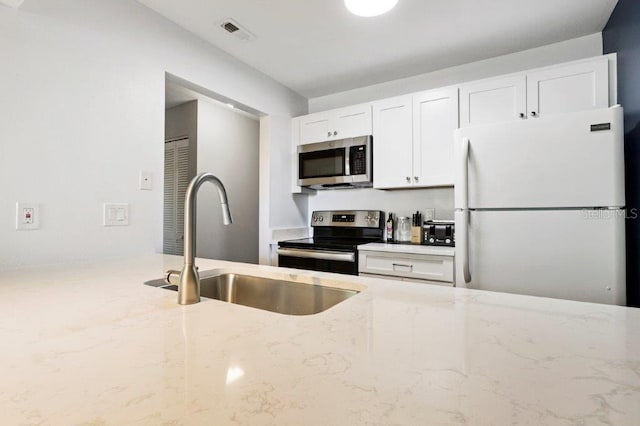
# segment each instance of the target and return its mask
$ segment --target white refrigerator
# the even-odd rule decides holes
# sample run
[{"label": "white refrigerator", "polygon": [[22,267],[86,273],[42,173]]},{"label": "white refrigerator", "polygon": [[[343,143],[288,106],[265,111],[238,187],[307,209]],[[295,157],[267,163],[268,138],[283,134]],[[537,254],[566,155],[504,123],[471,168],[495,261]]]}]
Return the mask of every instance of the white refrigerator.
[{"label": "white refrigerator", "polygon": [[611,108],[503,123],[462,128],[455,132],[456,172],[455,199],[456,245],[456,286],[470,288],[599,303],[624,305],[626,301],[625,208],[623,126],[623,111],[619,105]]}]

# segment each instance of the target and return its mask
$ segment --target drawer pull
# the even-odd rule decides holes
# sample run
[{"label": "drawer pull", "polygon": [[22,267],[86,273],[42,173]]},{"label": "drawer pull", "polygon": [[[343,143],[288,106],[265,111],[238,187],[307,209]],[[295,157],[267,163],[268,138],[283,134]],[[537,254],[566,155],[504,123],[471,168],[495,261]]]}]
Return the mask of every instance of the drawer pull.
[{"label": "drawer pull", "polygon": [[393,263],[393,269],[396,270],[398,269],[396,268],[406,268],[411,272],[413,268],[413,265],[411,264],[408,265],[406,264]]}]

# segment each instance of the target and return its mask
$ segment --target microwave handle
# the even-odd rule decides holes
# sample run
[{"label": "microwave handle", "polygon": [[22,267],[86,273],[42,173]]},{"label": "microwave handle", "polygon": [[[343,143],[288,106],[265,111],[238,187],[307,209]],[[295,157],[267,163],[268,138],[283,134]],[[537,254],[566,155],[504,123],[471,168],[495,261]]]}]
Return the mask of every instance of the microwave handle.
[{"label": "microwave handle", "polygon": [[350,166],[350,148],[348,147],[344,147],[345,155],[345,176],[349,176],[351,175]]}]

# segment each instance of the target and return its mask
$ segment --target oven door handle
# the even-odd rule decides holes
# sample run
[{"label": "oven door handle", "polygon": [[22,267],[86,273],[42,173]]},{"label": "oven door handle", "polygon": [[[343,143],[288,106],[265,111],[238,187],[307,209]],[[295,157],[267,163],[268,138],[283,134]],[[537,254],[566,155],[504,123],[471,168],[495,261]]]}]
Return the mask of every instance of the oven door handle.
[{"label": "oven door handle", "polygon": [[355,253],[331,251],[303,249],[289,248],[278,248],[277,255],[293,257],[316,259],[321,260],[340,261],[355,263]]}]

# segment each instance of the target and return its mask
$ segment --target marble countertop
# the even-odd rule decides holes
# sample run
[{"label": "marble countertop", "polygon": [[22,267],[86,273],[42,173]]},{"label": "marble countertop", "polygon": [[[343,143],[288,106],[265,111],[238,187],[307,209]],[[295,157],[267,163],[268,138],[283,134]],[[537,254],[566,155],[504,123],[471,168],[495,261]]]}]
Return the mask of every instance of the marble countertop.
[{"label": "marble countertop", "polygon": [[358,251],[377,251],[395,253],[418,254],[453,257],[455,254],[455,247],[435,246],[420,245],[416,244],[384,243],[370,243],[358,246]]},{"label": "marble countertop", "polygon": [[318,282],[340,279],[348,286],[363,286],[367,289],[319,315],[288,316],[212,300],[189,306],[176,305],[177,293],[143,285],[144,281],[161,277],[165,269],[179,267],[180,257],[156,255],[132,260],[0,272],[0,337],[1,341],[0,424],[114,424],[370,425],[501,424],[596,424],[637,425],[640,418],[640,310],[628,308],[391,281],[200,260],[200,270],[223,268],[254,274],[291,274],[292,279],[313,275]]}]

